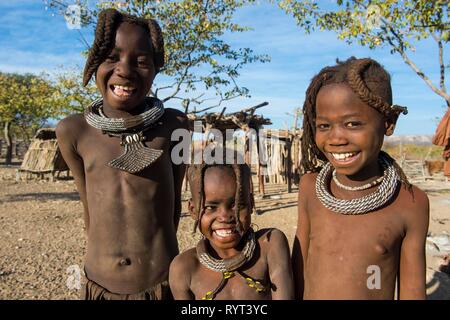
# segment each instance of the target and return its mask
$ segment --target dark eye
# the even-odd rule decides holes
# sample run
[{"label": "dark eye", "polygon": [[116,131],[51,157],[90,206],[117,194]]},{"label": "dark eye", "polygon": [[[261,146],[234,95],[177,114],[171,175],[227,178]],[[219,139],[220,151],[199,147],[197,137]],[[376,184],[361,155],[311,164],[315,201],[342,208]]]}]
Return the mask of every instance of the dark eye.
[{"label": "dark eye", "polygon": [[106,60],[110,62],[114,62],[118,60],[119,59],[118,55],[114,54],[109,55],[106,59]]},{"label": "dark eye", "polygon": [[205,205],[205,207],[204,207],[206,212],[213,212],[216,208],[216,206],[210,205]]},{"label": "dark eye", "polygon": [[148,57],[141,57],[137,59],[137,62],[139,66],[146,67],[150,67],[150,66],[152,62],[150,58]]},{"label": "dark eye", "polygon": [[351,121],[347,123],[346,122],[346,126],[349,128],[353,128],[357,127],[361,125],[361,122],[355,121]]},{"label": "dark eye", "polygon": [[325,130],[329,128],[329,124],[319,123],[317,125],[316,123],[316,128],[319,130]]}]

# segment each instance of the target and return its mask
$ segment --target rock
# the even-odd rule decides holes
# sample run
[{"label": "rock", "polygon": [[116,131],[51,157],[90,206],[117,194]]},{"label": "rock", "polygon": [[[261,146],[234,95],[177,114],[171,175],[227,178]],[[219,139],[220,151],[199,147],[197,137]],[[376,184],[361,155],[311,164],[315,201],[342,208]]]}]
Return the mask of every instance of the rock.
[{"label": "rock", "polygon": [[427,237],[427,241],[428,241],[436,245],[438,248],[440,252],[450,252],[450,236],[448,233],[444,233],[443,231],[443,233],[429,237]]},{"label": "rock", "polygon": [[439,247],[434,243],[427,240],[425,248],[426,248],[426,253],[430,255],[436,256],[441,254],[440,251]]}]

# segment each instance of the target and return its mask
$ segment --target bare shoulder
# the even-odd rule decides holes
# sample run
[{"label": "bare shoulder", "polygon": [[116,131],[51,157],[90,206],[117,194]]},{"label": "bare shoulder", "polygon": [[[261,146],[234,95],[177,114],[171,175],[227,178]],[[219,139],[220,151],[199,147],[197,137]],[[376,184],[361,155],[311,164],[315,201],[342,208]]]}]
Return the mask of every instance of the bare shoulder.
[{"label": "bare shoulder", "polygon": [[406,187],[401,186],[397,200],[398,202],[398,207],[402,208],[401,212],[407,223],[407,224],[416,223],[428,223],[429,215],[429,200],[427,194],[419,188],[413,185],[410,192]]},{"label": "bare shoulder", "polygon": [[267,228],[259,230],[254,234],[261,247],[267,247],[268,250],[273,250],[273,249],[277,250],[284,247],[289,246],[287,238],[285,234],[281,230],[274,228]]},{"label": "bare shoulder", "polygon": [[187,129],[188,127],[188,120],[187,115],[183,112],[179,110],[171,108],[165,108],[164,111],[164,121],[173,128],[173,130],[177,129],[178,128],[182,128]]},{"label": "bare shoulder", "polygon": [[303,175],[302,175],[300,179],[299,185],[298,196],[298,209],[301,211],[305,211],[308,206],[307,204],[309,199],[311,199],[316,196],[315,193],[315,187],[317,175],[317,173],[307,173]]},{"label": "bare shoulder", "polygon": [[313,190],[315,190],[315,188],[316,178],[318,174],[316,173],[306,173],[301,176],[299,184],[299,193],[304,193],[302,194],[308,193]]},{"label": "bare shoulder", "polygon": [[56,134],[59,140],[61,138],[66,138],[75,137],[83,132],[87,124],[83,114],[73,114],[59,121],[56,127]]},{"label": "bare shoulder", "polygon": [[308,186],[315,185],[316,178],[318,174],[319,173],[313,172],[315,173],[307,173],[303,174],[300,178],[300,186]]},{"label": "bare shoulder", "polygon": [[199,263],[196,252],[196,248],[191,248],[179,254],[172,260],[169,273],[174,277],[178,277],[185,276],[197,268]]}]

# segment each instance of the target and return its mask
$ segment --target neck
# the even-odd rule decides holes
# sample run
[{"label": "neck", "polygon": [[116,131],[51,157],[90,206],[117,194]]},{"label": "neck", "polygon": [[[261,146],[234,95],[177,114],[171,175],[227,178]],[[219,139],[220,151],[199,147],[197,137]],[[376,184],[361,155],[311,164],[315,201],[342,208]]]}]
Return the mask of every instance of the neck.
[{"label": "neck", "polygon": [[340,182],[345,184],[349,186],[353,186],[356,187],[360,185],[363,185],[377,179],[384,174],[382,170],[377,158],[377,160],[368,166],[364,167],[364,169],[355,174],[351,175],[343,175],[336,172],[336,176]]},{"label": "neck", "polygon": [[[208,240],[206,248],[211,256],[217,259],[226,259],[231,258],[237,255],[240,251],[242,251],[237,248],[232,248],[223,250],[219,250],[213,247],[213,246]],[[241,247],[241,244],[238,246]]]},{"label": "neck", "polygon": [[130,110],[123,110],[112,108],[104,102],[103,107],[103,111],[105,115],[109,118],[127,118],[140,114],[145,111],[147,105],[145,101],[142,101],[142,102]]}]

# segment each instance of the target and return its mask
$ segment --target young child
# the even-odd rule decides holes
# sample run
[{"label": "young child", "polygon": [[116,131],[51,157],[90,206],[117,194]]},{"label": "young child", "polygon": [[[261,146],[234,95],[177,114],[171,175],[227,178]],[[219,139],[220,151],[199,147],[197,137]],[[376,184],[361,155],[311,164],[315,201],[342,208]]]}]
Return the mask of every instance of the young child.
[{"label": "young child", "polygon": [[251,227],[251,214],[253,206],[253,197],[251,193],[251,176],[250,169],[247,164],[233,165],[220,164],[212,165],[193,165],[188,168],[188,175],[192,196],[189,202],[189,210],[203,236],[196,248],[192,248],[177,256],[170,265],[169,280],[174,299],[199,299],[210,300],[215,299],[242,300],[294,299],[294,288],[288,243],[284,234],[276,229],[263,229],[255,232]]},{"label": "young child", "polygon": [[86,299],[166,299],[171,297],[167,279],[170,262],[178,253],[176,233],[181,207],[181,185],[185,167],[173,165],[170,158],[172,130],[188,127],[185,115],[177,110],[164,109],[159,99],[147,97],[156,74],[164,65],[163,39],[160,28],[154,20],[147,20],[108,9],[100,13],[96,28],[95,39],[86,62],[83,81],[86,86],[93,74],[102,98],[88,107],[84,113],[70,116],[59,123],[56,130],[59,145],[63,156],[74,176],[84,209],[84,218],[88,239],[85,260],[85,270],[87,281],[81,296]]},{"label": "young child", "polygon": [[392,135],[400,112],[406,113],[406,108],[393,105],[389,74],[375,60],[351,58],[344,62],[323,69],[313,79],[305,95],[302,147],[302,167],[305,172],[300,181],[298,208],[298,223],[292,258],[297,297],[307,299],[393,299],[397,278],[399,299],[425,299],[425,241],[428,227],[429,205],[426,194],[410,184],[400,168],[390,156],[381,150],[384,135]]}]

